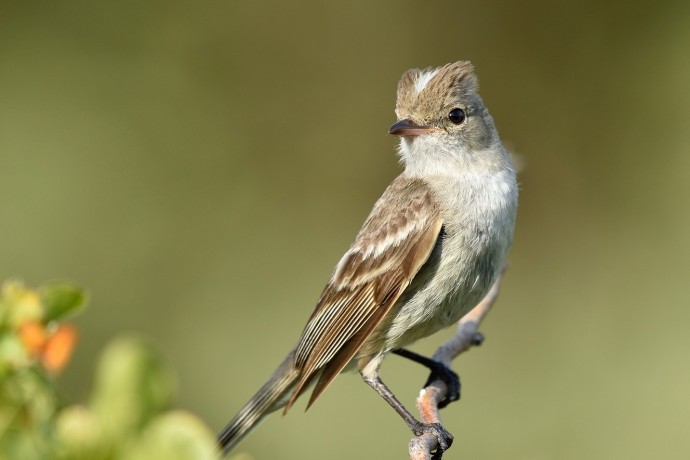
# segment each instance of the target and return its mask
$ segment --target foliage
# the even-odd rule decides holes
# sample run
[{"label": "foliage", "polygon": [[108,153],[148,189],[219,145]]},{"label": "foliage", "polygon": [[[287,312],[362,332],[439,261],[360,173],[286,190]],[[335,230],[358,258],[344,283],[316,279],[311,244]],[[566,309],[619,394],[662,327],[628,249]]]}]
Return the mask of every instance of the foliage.
[{"label": "foliage", "polygon": [[68,316],[81,310],[86,304],[86,293],[77,287],[63,283],[48,284],[37,290],[28,289],[19,281],[11,280],[2,284],[0,296],[0,459],[110,460],[179,459],[205,460],[218,458],[213,436],[207,427],[194,415],[180,410],[169,410],[174,392],[174,376],[155,349],[142,338],[129,336],[117,339],[103,352],[96,370],[91,398],[87,404],[61,407],[55,389],[55,378],[68,362],[77,338],[76,327],[62,320]]}]

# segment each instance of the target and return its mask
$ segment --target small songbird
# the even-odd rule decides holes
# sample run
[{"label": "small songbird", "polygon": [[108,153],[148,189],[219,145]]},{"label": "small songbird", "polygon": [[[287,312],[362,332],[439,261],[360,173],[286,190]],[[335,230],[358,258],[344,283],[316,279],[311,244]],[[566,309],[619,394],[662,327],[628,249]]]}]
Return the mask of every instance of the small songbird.
[{"label": "small songbird", "polygon": [[[396,410],[415,434],[432,433],[438,438],[441,453],[450,446],[453,437],[439,424],[426,424],[419,421],[400,403],[379,377],[379,369],[385,355],[410,344],[456,322],[485,296],[504,266],[512,240],[516,215],[518,191],[514,167],[498,136],[493,120],[478,93],[478,83],[470,62],[462,61],[436,68],[412,69],[404,73],[398,85],[396,110],[397,120],[389,129],[389,133],[400,137],[399,152],[405,170],[389,186],[377,202],[351,247],[337,265],[295,347],[269,379],[219,434],[218,443],[227,452],[269,413],[281,408],[286,413],[302,393],[313,386],[308,408],[342,370],[352,367]],[[430,359],[418,358],[429,367]]]}]

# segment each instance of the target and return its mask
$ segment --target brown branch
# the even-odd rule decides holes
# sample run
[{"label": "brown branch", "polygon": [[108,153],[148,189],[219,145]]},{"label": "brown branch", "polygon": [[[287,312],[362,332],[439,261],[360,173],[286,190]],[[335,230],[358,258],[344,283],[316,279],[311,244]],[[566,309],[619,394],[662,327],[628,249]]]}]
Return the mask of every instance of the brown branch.
[{"label": "brown branch", "polygon": [[[437,349],[433,356],[434,360],[440,362],[449,367],[453,359],[460,354],[473,346],[481,344],[483,337],[478,331],[479,326],[498,296],[502,275],[501,274],[483,300],[468,313],[460,319],[455,335]],[[435,380],[422,389],[417,400],[417,405],[424,423],[440,423],[438,403],[445,398],[448,388],[442,380]],[[410,460],[428,460],[432,458],[440,458],[440,456],[432,457],[432,453],[439,448],[437,437],[432,434],[426,433],[412,438],[408,446]]]}]

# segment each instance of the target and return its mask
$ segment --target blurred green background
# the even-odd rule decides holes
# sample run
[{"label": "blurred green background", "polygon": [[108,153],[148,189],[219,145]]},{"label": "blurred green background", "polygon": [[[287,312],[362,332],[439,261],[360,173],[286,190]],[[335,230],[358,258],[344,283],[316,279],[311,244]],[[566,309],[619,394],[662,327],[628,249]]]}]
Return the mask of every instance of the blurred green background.
[{"label": "blurred green background", "polygon": [[[525,161],[516,238],[500,301],[483,326],[488,341],[456,362],[463,378],[463,400],[442,413],[445,425],[457,438],[448,458],[579,459],[583,458],[686,459],[690,456],[690,292],[690,211],[690,2],[580,2],[357,1],[339,2],[226,1],[102,2],[2,1],[0,26],[0,280],[17,274],[33,285],[49,279],[69,279],[91,289],[91,307],[78,321],[81,339],[73,362],[61,380],[60,390],[68,403],[86,398],[96,356],[105,343],[122,331],[139,331],[156,341],[178,372],[180,403],[219,430],[276,366],[295,341],[335,263],[349,245],[376,198],[399,170],[394,153],[396,141],[385,133],[392,122],[396,82],[404,70],[465,59],[474,61],[486,101],[506,144]],[[390,408],[355,375],[342,375],[307,415],[300,406],[286,417],[271,417],[239,447],[259,458],[404,458],[410,434]],[[393,356],[384,365],[383,377],[406,404],[412,405],[426,372]],[[450,331],[420,343],[415,350],[431,353]]]}]

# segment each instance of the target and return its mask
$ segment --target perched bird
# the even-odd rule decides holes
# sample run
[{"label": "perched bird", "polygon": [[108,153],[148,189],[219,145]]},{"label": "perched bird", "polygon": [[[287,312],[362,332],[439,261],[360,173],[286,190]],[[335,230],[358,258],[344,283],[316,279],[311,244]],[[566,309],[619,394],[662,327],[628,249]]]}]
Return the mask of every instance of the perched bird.
[{"label": "perched bird", "polygon": [[347,368],[357,369],[366,383],[376,390],[401,416],[414,434],[431,433],[438,437],[441,452],[450,446],[453,437],[439,424],[426,424],[419,421],[400,403],[378,376],[383,357],[456,322],[485,296],[504,266],[513,236],[518,194],[514,167],[498,136],[493,120],[478,93],[477,80],[470,62],[462,61],[436,68],[412,69],[404,73],[398,85],[396,110],[397,120],[388,132],[400,138],[399,151],[404,170],[389,186],[377,202],[351,247],[337,265],[295,347],[269,379],[219,434],[218,442],[222,449],[229,450],[267,414],[281,408],[286,413],[300,395],[313,386],[308,408],[317,399],[339,373]]}]

